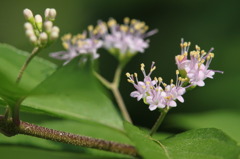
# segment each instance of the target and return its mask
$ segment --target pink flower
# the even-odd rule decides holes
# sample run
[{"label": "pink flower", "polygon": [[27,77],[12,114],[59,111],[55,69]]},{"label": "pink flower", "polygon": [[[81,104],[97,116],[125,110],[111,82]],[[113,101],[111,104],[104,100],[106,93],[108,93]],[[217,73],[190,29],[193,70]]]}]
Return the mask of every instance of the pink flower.
[{"label": "pink flower", "polygon": [[[184,102],[184,100],[182,96],[186,91],[186,89],[182,86],[184,82],[188,79],[184,79],[180,77],[178,77],[179,73],[178,69],[176,72],[177,76],[177,80],[175,85],[173,84],[173,80],[171,80],[171,84],[169,85],[166,84],[162,82],[162,78],[161,77],[157,78],[155,77],[153,81],[151,78],[151,74],[155,69],[154,63],[153,61],[149,74],[146,74],[144,67],[144,64],[141,64],[141,69],[143,73],[144,77],[144,81],[139,81],[137,77],[137,74],[131,75],[128,73],[126,74],[129,79],[128,80],[129,82],[133,84],[136,90],[131,93],[130,96],[134,98],[137,98],[138,101],[142,99],[145,103],[149,105],[149,109],[152,111],[158,108],[162,109],[166,107],[176,107],[177,105],[176,100],[179,100],[180,102]],[[136,79],[136,84],[135,82],[134,75]]]},{"label": "pink flower", "polygon": [[211,62],[214,56],[213,52],[212,54],[213,48],[210,49],[208,53],[207,53],[203,50],[201,50],[199,46],[196,45],[196,50],[190,52],[190,59],[186,58],[188,57],[188,51],[190,46],[190,42],[184,42],[182,38],[182,40],[180,45],[181,47],[181,55],[177,55],[175,59],[176,59],[176,63],[180,71],[184,70],[186,72],[186,76],[189,78],[189,82],[193,85],[196,85],[201,87],[205,85],[205,84],[204,80],[207,78],[213,78],[213,75],[216,73],[214,72],[224,73],[221,71],[217,71],[208,69]]},{"label": "pink flower", "polygon": [[108,22],[109,33],[107,30],[102,36],[104,43],[104,47],[109,50],[118,49],[121,54],[132,53],[130,54],[134,54],[137,52],[141,52],[142,54],[149,45],[149,41],[144,39],[147,37],[154,35],[157,31],[158,30],[153,30],[149,32],[147,32],[148,28],[149,27],[145,25],[145,23],[134,19],[130,20],[129,18],[125,18],[124,20],[124,24],[118,24],[115,19],[111,18]]}]

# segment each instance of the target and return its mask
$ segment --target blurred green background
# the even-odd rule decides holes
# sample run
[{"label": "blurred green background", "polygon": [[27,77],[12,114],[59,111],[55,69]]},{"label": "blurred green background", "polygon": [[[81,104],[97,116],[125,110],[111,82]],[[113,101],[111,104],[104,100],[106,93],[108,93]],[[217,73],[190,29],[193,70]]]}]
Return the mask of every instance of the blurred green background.
[{"label": "blurred green background", "polygon": [[[53,1],[45,0],[37,1],[23,0],[19,1],[7,0],[1,0],[0,11],[0,42],[10,44],[22,50],[31,51],[31,47],[24,33],[23,24],[25,21],[22,14],[23,8],[29,8],[36,14],[38,13],[43,15],[45,8],[55,8],[58,13],[56,23],[60,28],[61,34],[70,33],[76,34],[82,32],[87,26],[91,24],[95,25],[98,19],[107,20],[110,16],[120,22],[126,16],[144,21],[149,25],[151,29],[157,28],[159,33],[150,38],[150,46],[144,54],[139,54],[131,60],[123,72],[138,72],[140,75],[140,63],[144,62],[146,67],[150,67],[152,61],[156,62],[157,69],[154,73],[154,76],[162,76],[166,82],[175,77],[175,73],[176,67],[174,57],[180,53],[179,43],[181,38],[191,42],[192,46],[190,50],[193,49],[195,44],[206,50],[214,46],[215,59],[213,60],[210,68],[224,71],[224,75],[218,74],[214,75],[214,80],[206,79],[206,86],[202,88],[198,88],[186,94],[184,104],[178,104],[177,108],[171,110],[170,114],[164,122],[163,131],[180,132],[188,128],[183,126],[188,120],[183,120],[182,126],[175,125],[177,115],[184,113],[190,114],[195,113],[218,112],[217,118],[212,119],[202,116],[192,116],[192,118],[199,117],[196,122],[199,123],[199,127],[221,127],[223,123],[232,127],[227,128],[228,133],[239,131],[239,121],[240,103],[239,99],[240,81],[240,68],[239,64],[240,56],[240,1],[236,0],[226,1],[211,0],[213,1],[203,0],[188,1],[186,0],[178,1],[130,0],[115,1],[111,0],[81,0]],[[126,82],[126,78],[122,74],[121,91],[124,99],[135,124],[141,126],[151,128],[158,115],[158,111],[150,112],[146,105],[133,99],[129,95],[133,88],[130,84]],[[104,50],[98,50],[101,54],[100,63],[101,74],[111,81],[114,69],[117,61]],[[60,65],[61,62],[49,58],[48,53],[63,50],[60,39],[50,47],[39,55]],[[211,125],[208,124],[213,120],[217,120]]]}]

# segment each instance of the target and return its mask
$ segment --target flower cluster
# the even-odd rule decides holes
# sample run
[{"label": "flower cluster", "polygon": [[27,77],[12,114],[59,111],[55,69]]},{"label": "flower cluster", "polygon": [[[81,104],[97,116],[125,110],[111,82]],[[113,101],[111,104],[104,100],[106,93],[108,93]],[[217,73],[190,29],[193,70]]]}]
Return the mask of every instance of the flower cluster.
[{"label": "flower cluster", "polygon": [[88,30],[89,30],[89,38],[87,38],[87,33],[86,31],[81,34],[78,34],[74,36],[70,35],[72,34],[67,34],[62,37],[62,44],[66,51],[62,51],[53,53],[50,54],[51,57],[62,60],[65,60],[65,64],[67,63],[77,56],[78,56],[82,54],[91,54],[93,59],[95,59],[99,57],[99,55],[96,50],[102,46],[102,40],[99,40],[96,35],[96,34],[93,33],[93,28],[91,25]]},{"label": "flower cluster", "polygon": [[146,31],[148,31],[148,27],[144,22],[134,19],[130,20],[127,16],[125,19],[124,17],[124,24],[118,24],[116,20],[112,18],[111,17],[107,23],[108,29],[106,29],[106,34],[103,34],[104,43],[104,47],[109,50],[112,54],[119,56],[120,59],[124,57],[125,56],[131,56],[135,54],[137,52],[143,53],[146,48],[148,48],[149,44],[148,45],[149,41],[144,39],[156,33],[157,31],[156,29],[149,32]]},{"label": "flower cluster", "polygon": [[126,75],[128,78],[128,82],[132,83],[136,90],[131,93],[130,96],[139,100],[143,99],[144,103],[148,104],[151,111],[157,108],[163,109],[177,106],[176,100],[183,103],[184,99],[182,96],[186,91],[187,88],[193,86],[204,86],[204,80],[207,78],[213,78],[214,73],[217,72],[223,73],[220,71],[216,71],[208,69],[211,62],[214,56],[213,52],[212,54],[213,48],[207,53],[203,50],[201,50],[199,46],[196,45],[196,50],[190,52],[190,59],[187,58],[190,45],[190,42],[184,42],[183,39],[180,45],[181,47],[181,55],[176,55],[176,63],[178,67],[178,70],[176,70],[176,83],[174,84],[172,79],[170,84],[163,83],[162,77],[155,77],[153,80],[151,77],[152,72],[156,69],[153,62],[149,73],[147,75],[144,68],[144,64],[141,64],[141,70],[144,76],[143,81],[139,81],[136,73],[132,74],[128,73]]},{"label": "flower cluster", "polygon": [[41,48],[45,47],[49,44],[51,43],[59,37],[59,29],[57,26],[53,26],[53,21],[55,20],[56,14],[56,10],[47,8],[45,11],[45,21],[43,22],[42,16],[38,14],[34,17],[32,11],[29,9],[24,9],[23,13],[25,17],[28,22],[27,22],[24,24],[25,32],[31,43],[36,46]]},{"label": "flower cluster", "polygon": [[118,24],[115,19],[111,18],[108,22],[99,21],[96,27],[94,27],[91,25],[88,27],[89,37],[87,37],[87,33],[85,30],[83,34],[80,34],[72,37],[68,34],[62,38],[64,48],[68,51],[63,51],[51,54],[50,56],[54,58],[62,60],[66,60],[65,64],[75,57],[79,55],[88,53],[93,55],[94,59],[98,58],[100,54],[97,54],[97,49],[102,47],[106,49],[120,60],[127,59],[134,55],[138,52],[143,52],[148,46],[149,40],[145,40],[145,38],[149,37],[157,32],[157,30],[153,30],[147,33],[148,27],[144,22],[139,21],[135,19],[130,20],[129,18],[124,18],[124,24]]},{"label": "flower cluster", "polygon": [[143,64],[141,64],[141,70],[144,76],[144,80],[139,82],[137,73],[132,74],[128,73],[126,73],[126,75],[129,79],[128,78],[128,82],[132,83],[136,89],[136,91],[134,91],[129,95],[134,98],[137,98],[138,101],[142,99],[145,103],[149,105],[149,109],[152,111],[158,108],[172,107],[176,107],[177,105],[175,101],[176,100],[181,101],[179,102],[184,102],[182,95],[186,92],[186,88],[182,86],[185,81],[186,83],[187,79],[186,78],[178,77],[179,73],[178,69],[176,72],[177,78],[175,85],[174,83],[173,85],[173,79],[168,86],[166,83],[164,83],[162,78],[160,77],[152,79],[150,76],[152,73],[156,68],[154,65],[154,62],[153,62],[149,73],[147,75],[144,68],[146,66]]},{"label": "flower cluster", "polygon": [[197,86],[196,85],[201,87],[205,85],[204,80],[207,78],[213,78],[213,75],[216,73],[214,72],[224,73],[221,71],[212,70],[208,69],[211,62],[214,57],[214,53],[212,53],[213,49],[212,47],[208,52],[205,52],[203,49],[202,51],[198,45],[195,46],[196,50],[191,51],[190,54],[190,59],[188,59],[189,50],[190,44],[190,42],[184,42],[183,38],[181,41],[180,48],[181,46],[181,54],[176,56],[175,58],[178,68],[184,77],[184,74],[188,79],[189,77],[189,81],[193,86]]}]

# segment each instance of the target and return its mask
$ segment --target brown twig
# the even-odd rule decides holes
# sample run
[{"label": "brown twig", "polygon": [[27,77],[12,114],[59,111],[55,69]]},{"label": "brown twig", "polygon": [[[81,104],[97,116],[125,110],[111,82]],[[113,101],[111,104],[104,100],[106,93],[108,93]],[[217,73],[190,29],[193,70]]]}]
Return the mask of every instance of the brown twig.
[{"label": "brown twig", "polygon": [[47,128],[45,127],[39,126],[25,122],[21,121],[19,126],[17,126],[13,123],[11,118],[7,120],[3,117],[5,116],[0,116],[0,132],[7,136],[13,136],[19,134],[27,135],[45,139],[74,145],[103,150],[112,152],[124,154],[133,156],[137,156],[137,150],[133,146],[125,144],[109,141],[101,139],[92,138],[92,137],[83,136],[65,132]]}]

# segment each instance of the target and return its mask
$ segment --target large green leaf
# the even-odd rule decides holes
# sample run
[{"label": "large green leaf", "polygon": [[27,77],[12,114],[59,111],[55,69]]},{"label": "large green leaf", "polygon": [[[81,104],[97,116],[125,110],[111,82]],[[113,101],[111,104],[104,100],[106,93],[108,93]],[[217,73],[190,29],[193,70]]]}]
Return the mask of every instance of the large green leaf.
[{"label": "large green leaf", "polygon": [[114,128],[119,130],[123,130],[122,125],[122,120],[117,112],[114,107],[111,101],[107,98],[96,79],[89,68],[87,68],[79,64],[79,60],[80,59],[76,58],[66,65],[60,68],[38,86],[26,99],[23,103],[23,107],[29,107],[46,112],[60,117],[74,119],[80,121],[86,121],[96,123],[100,123],[103,125]]},{"label": "large green leaf", "polygon": [[[9,85],[9,83],[15,83],[18,74],[20,69],[29,55],[29,53],[19,50],[9,45],[5,44],[0,44],[0,72],[1,82],[0,89],[3,84]],[[21,87],[27,90],[30,90],[36,86],[47,77],[55,71],[56,67],[54,64],[47,61],[41,58],[37,57],[35,57],[31,62],[25,72],[20,83],[20,87]],[[2,81],[2,76],[3,77],[8,80],[8,84]],[[9,88],[12,89],[14,88]]]},{"label": "large green leaf", "polygon": [[24,96],[32,89],[42,81],[54,71],[55,71],[56,66],[53,64],[47,61],[37,57],[32,60],[29,66],[24,73],[20,85],[17,85],[15,81],[20,69],[29,55],[27,52],[21,51],[11,46],[4,44],[0,44],[0,80],[1,78],[0,87],[0,97],[2,98],[11,106],[15,105],[14,103]]},{"label": "large green leaf", "polygon": [[134,142],[136,147],[141,155],[146,159],[160,158],[163,159],[201,159],[205,158],[210,159],[237,159],[240,154],[240,148],[235,141],[230,138],[221,131],[217,129],[211,128],[191,130],[174,136],[161,141],[157,141],[138,129],[138,128],[130,124],[126,123],[125,126],[126,129],[130,138]]},{"label": "large green leaf", "polygon": [[240,113],[239,111],[227,110],[223,109],[225,110],[218,110],[206,112],[196,113],[191,114],[187,113],[183,114],[176,114],[169,117],[170,121],[170,125],[174,127],[179,127],[187,129],[192,129],[208,127],[212,127],[217,128],[222,130],[228,134],[233,138],[240,143],[240,129],[239,125],[240,117]]}]

